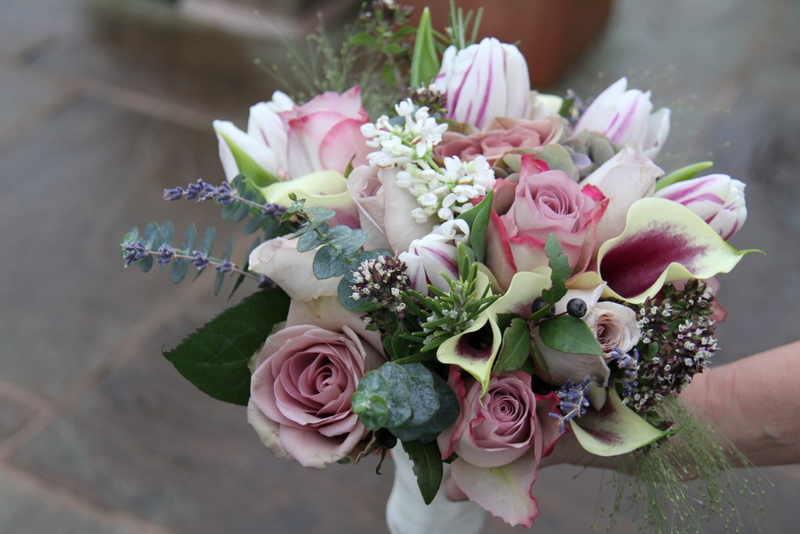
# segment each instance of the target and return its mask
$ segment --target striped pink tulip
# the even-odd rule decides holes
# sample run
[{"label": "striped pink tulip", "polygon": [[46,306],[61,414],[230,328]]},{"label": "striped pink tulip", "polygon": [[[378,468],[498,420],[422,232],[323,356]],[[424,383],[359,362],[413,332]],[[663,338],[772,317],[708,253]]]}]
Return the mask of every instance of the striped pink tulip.
[{"label": "striped pink tulip", "polygon": [[500,43],[496,38],[485,38],[480,43],[470,45],[458,51],[453,45],[446,50],[443,57],[441,70],[434,81],[434,85],[445,94],[447,113],[444,117],[458,122],[471,124],[480,129],[497,117],[524,118],[527,112],[531,91],[527,63],[516,46]]},{"label": "striped pink tulip", "polygon": [[670,110],[664,107],[653,114],[649,91],[645,93],[635,89],[627,89],[627,79],[623,77],[603,91],[588,107],[575,126],[575,133],[586,130],[602,133],[615,143],[621,145],[633,142],[650,160],[655,158],[665,142],[669,132],[670,122]]},{"label": "striped pink tulip", "polygon": [[714,174],[673,184],[666,187],[657,192],[655,196],[675,201],[685,206],[708,223],[723,239],[727,240],[739,230],[745,221],[747,214],[744,192],[745,184],[726,175],[720,174]]}]

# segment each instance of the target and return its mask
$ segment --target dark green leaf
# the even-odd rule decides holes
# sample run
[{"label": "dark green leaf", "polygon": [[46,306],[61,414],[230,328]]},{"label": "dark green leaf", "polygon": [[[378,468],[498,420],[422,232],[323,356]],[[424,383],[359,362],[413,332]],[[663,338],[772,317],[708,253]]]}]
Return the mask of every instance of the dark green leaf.
[{"label": "dark green leaf", "polygon": [[466,220],[470,227],[470,242],[476,258],[476,261],[483,262],[485,257],[485,252],[486,234],[491,216],[493,197],[493,191],[489,190],[484,198],[478,205],[459,215],[459,218]]},{"label": "dark green leaf", "polygon": [[423,499],[426,504],[430,504],[436,495],[440,487],[443,475],[443,464],[437,443],[428,443],[424,444],[418,441],[406,441],[402,443],[403,448],[410,458],[413,464],[413,470],[417,478],[417,482],[421,492]]},{"label": "dark green leaf", "polygon": [[[232,216],[233,220],[238,222],[242,220],[246,217],[251,213],[252,207],[248,203],[242,202],[232,202],[228,205],[238,204]],[[253,195],[252,191],[248,191],[244,195],[252,197]]]},{"label": "dark green leaf", "polygon": [[385,377],[377,371],[371,371],[364,375],[359,382],[357,390],[351,398],[353,412],[357,414],[360,420],[365,427],[371,430],[377,430],[385,425],[389,412],[389,406],[387,400],[391,395],[389,384]]},{"label": "dark green leaf", "polygon": [[189,265],[191,264],[191,260],[187,258],[180,258],[173,261],[173,266],[171,274],[171,279],[174,284],[179,284],[185,277],[188,272]]},{"label": "dark green leaf", "polygon": [[503,337],[502,346],[494,367],[493,374],[497,374],[515,371],[521,368],[529,356],[531,348],[530,329],[528,322],[521,319],[517,318],[512,320],[510,327],[505,329],[503,333]]},{"label": "dark green leaf", "polygon": [[138,227],[134,226],[123,238],[121,245],[121,254],[123,257],[127,254],[122,248],[122,246],[130,246],[135,242],[139,240],[139,234]]},{"label": "dark green leaf", "polygon": [[241,204],[241,202],[237,200],[233,200],[233,201],[223,207],[220,213],[220,217],[224,220],[228,220],[232,219],[234,214],[237,210]]},{"label": "dark green leaf", "polygon": [[442,379],[434,374],[433,377],[434,381],[433,385],[438,399],[439,407],[434,416],[423,425],[423,431],[419,435],[418,440],[423,443],[433,442],[442,431],[452,425],[456,420],[460,413],[460,404],[455,393],[449,385]]},{"label": "dark green leaf", "polygon": [[187,338],[176,348],[163,354],[180,373],[200,390],[216,399],[246,406],[249,396],[250,372],[247,365],[252,356],[257,353],[276,323],[283,321],[287,316],[290,299],[282,290],[276,288],[257,292],[224,311]]},{"label": "dark green leaf", "polygon": [[594,334],[586,323],[575,317],[568,315],[562,315],[542,323],[539,327],[539,335],[543,343],[552,349],[562,352],[576,354],[588,354],[602,356],[603,352]]}]

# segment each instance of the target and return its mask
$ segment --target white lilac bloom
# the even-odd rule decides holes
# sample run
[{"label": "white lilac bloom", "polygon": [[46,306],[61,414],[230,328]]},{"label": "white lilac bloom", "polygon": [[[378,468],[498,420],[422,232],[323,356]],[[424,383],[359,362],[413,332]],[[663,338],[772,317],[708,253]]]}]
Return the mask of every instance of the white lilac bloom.
[{"label": "white lilac bloom", "polygon": [[387,116],[382,116],[374,123],[364,124],[361,128],[361,132],[368,140],[367,145],[378,149],[367,156],[369,164],[384,168],[395,165],[403,167],[416,161],[430,159],[433,147],[441,141],[442,135],[447,129],[447,123],[438,124],[434,118],[430,117],[428,108],[423,106],[415,110],[413,105],[409,99],[396,105],[395,110],[401,121],[397,124],[393,124]]},{"label": "white lilac bloom", "polygon": [[651,95],[649,91],[644,93],[636,89],[627,89],[628,80],[623,77],[603,91],[587,108],[576,124],[574,130],[576,134],[583,130],[598,132],[604,134],[614,143],[621,145],[633,142],[649,159],[655,159],[665,142],[670,129],[670,109],[664,108],[652,113],[653,106],[650,100]]},{"label": "white lilac bloom", "polygon": [[426,222],[430,216],[443,221],[449,221],[473,207],[471,200],[483,198],[496,182],[494,172],[484,157],[480,156],[466,163],[457,157],[444,158],[444,169],[434,169],[427,166],[420,168],[410,166],[396,175],[397,183],[400,187],[407,188],[416,199],[420,207],[412,211],[412,215],[417,222]]}]

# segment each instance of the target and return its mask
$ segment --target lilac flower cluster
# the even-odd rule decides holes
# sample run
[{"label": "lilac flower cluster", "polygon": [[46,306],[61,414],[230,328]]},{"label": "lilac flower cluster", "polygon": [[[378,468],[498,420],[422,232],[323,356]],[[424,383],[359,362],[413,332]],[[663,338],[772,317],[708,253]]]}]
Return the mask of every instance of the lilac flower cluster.
[{"label": "lilac flower cluster", "polygon": [[678,393],[690,383],[694,375],[707,369],[709,361],[718,348],[717,341],[714,335],[715,321],[711,319],[713,296],[703,281],[690,279],[681,290],[673,286],[665,286],[663,294],[657,303],[654,299],[648,299],[637,311],[637,319],[643,336],[639,347],[642,357],[639,363],[637,384],[623,393],[623,401],[639,413],[650,409],[666,396]]}]

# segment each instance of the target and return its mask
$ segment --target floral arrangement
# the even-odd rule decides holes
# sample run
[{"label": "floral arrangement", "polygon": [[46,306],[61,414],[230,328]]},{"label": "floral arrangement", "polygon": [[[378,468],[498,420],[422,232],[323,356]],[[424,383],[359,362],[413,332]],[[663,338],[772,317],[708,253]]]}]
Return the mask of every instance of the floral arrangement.
[{"label": "floral arrangement", "polygon": [[710,163],[691,165],[667,174],[653,162],[668,137],[670,110],[654,110],[648,93],[629,88],[623,77],[586,105],[573,93],[563,98],[531,91],[527,63],[515,46],[492,39],[468,39],[471,17],[455,10],[448,35],[434,33],[426,10],[417,29],[408,25],[408,9],[386,0],[368,5],[346,49],[372,53],[366,85],[318,92],[302,104],[281,92],[251,108],[246,132],[225,121],[214,122],[226,181],[217,186],[202,181],[164,191],[164,200],[208,200],[222,206],[222,217],[244,222],[245,233],[257,236],[242,264],[232,263],[233,239],[224,254],[213,258],[214,228],[200,239],[191,225],[181,246],[173,246],[173,225],[152,223],[125,236],[122,249],[125,266],[171,268],[175,283],[190,271],[216,270],[215,292],[230,278],[253,281],[258,289],[164,354],[186,378],[214,398],[247,406],[247,416],[261,441],[275,456],[314,468],[363,460],[372,451],[386,452],[399,442],[414,461],[420,490],[427,503],[439,492],[445,462],[456,487],[467,498],[511,524],[530,525],[539,511],[532,490],[539,462],[570,432],[588,452],[602,456],[654,453],[685,426],[669,418],[675,398],[707,364],[717,348],[713,325],[726,315],[715,300],[716,274],[729,272],[748,251],[737,251],[726,242],[745,221],[744,184],[723,174],[698,176]]}]

